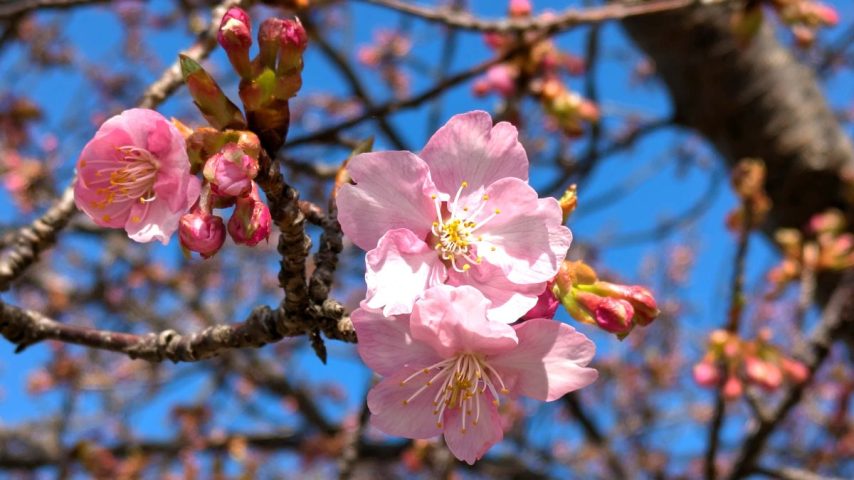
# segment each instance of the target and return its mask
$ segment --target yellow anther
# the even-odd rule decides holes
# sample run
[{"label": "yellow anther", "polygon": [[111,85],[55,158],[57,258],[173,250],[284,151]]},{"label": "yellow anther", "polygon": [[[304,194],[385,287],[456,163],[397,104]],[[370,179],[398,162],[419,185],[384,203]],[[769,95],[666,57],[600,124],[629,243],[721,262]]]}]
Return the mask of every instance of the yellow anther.
[{"label": "yellow anther", "polygon": [[468,186],[468,182],[466,181],[462,181],[461,186],[461,188],[464,188]]},{"label": "yellow anther", "polygon": [[496,214],[500,214],[501,212],[501,210],[499,209],[495,209],[494,212]]},{"label": "yellow anther", "polygon": [[467,271],[470,270],[471,266],[469,264],[465,264],[462,268],[463,271]]},{"label": "yellow anther", "polygon": [[109,222],[111,219],[111,217],[110,216],[105,214],[105,215],[102,216],[102,220],[105,222]]},{"label": "yellow anther", "polygon": [[488,194],[484,194],[482,197],[482,198],[484,201],[489,200],[489,196]]}]

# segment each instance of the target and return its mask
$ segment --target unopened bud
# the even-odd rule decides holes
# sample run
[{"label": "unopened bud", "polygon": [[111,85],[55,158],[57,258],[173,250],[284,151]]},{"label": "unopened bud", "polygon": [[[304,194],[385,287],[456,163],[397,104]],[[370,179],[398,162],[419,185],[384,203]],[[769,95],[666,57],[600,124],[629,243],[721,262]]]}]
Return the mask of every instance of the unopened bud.
[{"label": "unopened bud", "polygon": [[552,282],[549,282],[545,290],[539,297],[535,306],[524,315],[520,320],[527,320],[537,318],[542,318],[553,319],[557,309],[560,303],[553,291],[553,286]]},{"label": "unopened bud", "polygon": [[302,70],[303,62],[302,57],[308,43],[308,35],[298,18],[293,20],[289,19],[284,20],[280,34],[280,44],[279,61],[277,69],[277,76],[291,75]]},{"label": "unopened bud", "polygon": [[695,381],[698,385],[705,387],[712,387],[717,385],[720,380],[720,372],[717,366],[712,359],[705,359],[693,366],[692,374]]},{"label": "unopened bud", "polygon": [[210,157],[205,164],[203,175],[210,184],[213,192],[219,195],[239,197],[250,193],[253,186],[252,180],[256,177],[259,167],[258,160],[248,155],[234,143],[228,143],[218,153]]},{"label": "unopened bud", "polygon": [[741,382],[738,378],[732,375],[727,378],[722,390],[723,395],[726,399],[731,400],[735,399],[741,396],[743,392],[743,387]]},{"label": "unopened bud", "polygon": [[279,18],[271,17],[263,21],[260,26],[258,33],[259,53],[258,60],[262,66],[275,71],[276,63],[279,54],[280,42],[280,38],[284,25],[285,20]]},{"label": "unopened bud", "polygon": [[256,245],[262,240],[266,240],[271,232],[272,219],[267,205],[260,199],[257,186],[253,183],[250,195],[238,198],[234,211],[228,223],[228,233],[236,243],[252,246]]},{"label": "unopened bud", "polygon": [[750,381],[769,391],[777,389],[782,384],[782,373],[776,365],[770,362],[758,358],[754,356],[748,356],[745,360],[745,374]]},{"label": "unopened bud", "polygon": [[251,23],[248,14],[242,9],[237,7],[233,7],[223,16],[217,36],[218,43],[225,50],[232,65],[241,78],[250,78],[252,75],[251,63],[249,57],[249,50],[252,44],[251,27]]},{"label": "unopened bud", "polygon": [[577,185],[572,184],[566,190],[559,200],[559,203],[562,211],[563,219],[563,223],[566,223],[568,219],[577,207],[578,198],[577,193]]},{"label": "unopened bud", "polygon": [[224,243],[226,230],[222,218],[196,208],[192,211],[182,216],[179,225],[179,235],[181,246],[187,250],[196,252],[206,259],[217,253]]},{"label": "unopened bud", "polygon": [[514,17],[526,17],[531,15],[532,11],[532,6],[529,0],[510,0],[509,7],[509,16]]},{"label": "unopened bud", "polygon": [[621,335],[627,334],[632,329],[632,318],[634,314],[634,310],[630,303],[622,300],[605,297],[601,297],[595,294],[580,291],[575,294],[575,301],[590,314],[600,328],[609,332]]},{"label": "unopened bud", "polygon": [[801,383],[805,381],[809,378],[810,374],[809,370],[806,365],[799,361],[783,357],[780,362],[784,374],[796,383]]}]

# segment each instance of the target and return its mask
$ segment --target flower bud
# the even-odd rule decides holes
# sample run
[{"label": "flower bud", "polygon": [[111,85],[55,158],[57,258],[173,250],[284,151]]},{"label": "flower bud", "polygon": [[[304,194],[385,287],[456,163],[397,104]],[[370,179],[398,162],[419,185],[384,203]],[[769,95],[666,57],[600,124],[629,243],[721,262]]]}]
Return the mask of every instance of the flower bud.
[{"label": "flower bud", "polygon": [[723,395],[726,399],[731,400],[735,399],[741,396],[743,392],[743,387],[741,381],[733,375],[732,375],[727,378],[722,390]]},{"label": "flower bud", "polygon": [[509,7],[509,16],[514,17],[526,17],[531,15],[532,11],[532,6],[529,0],[510,0]]},{"label": "flower bud", "polygon": [[799,361],[783,357],[780,362],[784,374],[796,383],[801,383],[805,381],[809,378],[810,374],[809,370],[806,365]]},{"label": "flower bud", "polygon": [[280,43],[279,39],[284,26],[284,20],[279,18],[272,17],[265,20],[261,23],[258,33],[259,51],[258,61],[264,67],[275,71],[276,60],[279,54]]},{"label": "flower bud", "polygon": [[553,283],[549,282],[543,293],[539,296],[536,304],[520,320],[527,320],[537,318],[542,318],[553,319],[557,309],[560,303],[555,295],[553,291]]},{"label": "flower bud", "polygon": [[298,17],[297,19],[284,19],[279,39],[280,43],[279,61],[277,69],[277,75],[280,76],[290,75],[302,71],[303,61],[302,57],[308,43],[308,36]]},{"label": "flower bud", "polygon": [[749,380],[767,390],[775,390],[782,384],[782,373],[778,367],[772,363],[753,356],[747,356],[745,359],[745,374]]},{"label": "flower bud", "polygon": [[270,212],[266,204],[260,199],[257,186],[253,181],[250,195],[237,198],[235,209],[227,225],[229,234],[236,243],[252,246],[256,245],[262,240],[266,240],[270,235],[272,221]]},{"label": "flower bud", "polygon": [[258,160],[248,155],[234,143],[228,143],[216,154],[212,156],[206,161],[203,174],[211,186],[213,192],[222,196],[232,196],[237,197],[249,194],[252,190],[253,180],[257,174],[259,167]]},{"label": "flower bud", "polygon": [[632,318],[634,314],[634,310],[630,303],[623,300],[606,297],[601,297],[595,294],[578,290],[575,294],[575,301],[590,314],[600,328],[609,332],[621,335],[628,334],[632,327]]},{"label": "flower bud", "polygon": [[705,359],[693,366],[692,374],[695,381],[698,385],[705,387],[712,387],[717,385],[720,380],[720,372],[717,366],[712,359]]},{"label": "flower bud", "polygon": [[249,49],[252,43],[251,30],[251,23],[248,14],[242,9],[238,7],[233,7],[223,16],[217,36],[218,42],[226,52],[230,61],[237,72],[243,78],[250,78],[252,74],[251,64],[249,58]]},{"label": "flower bud", "polygon": [[566,223],[570,215],[573,213],[577,206],[578,197],[577,196],[577,184],[571,184],[558,201],[561,208],[563,217],[563,223]]},{"label": "flower bud", "polygon": [[191,212],[186,214],[180,219],[179,228],[180,244],[187,250],[199,253],[206,259],[217,253],[224,243],[226,230],[222,219],[218,216],[207,213],[196,207]]}]

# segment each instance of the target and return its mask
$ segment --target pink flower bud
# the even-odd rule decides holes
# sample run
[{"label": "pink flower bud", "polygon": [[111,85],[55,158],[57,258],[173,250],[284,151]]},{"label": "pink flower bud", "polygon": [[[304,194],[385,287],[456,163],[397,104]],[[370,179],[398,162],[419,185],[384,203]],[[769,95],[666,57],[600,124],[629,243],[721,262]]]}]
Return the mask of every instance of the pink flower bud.
[{"label": "pink flower bud", "polygon": [[515,91],[516,85],[515,86],[516,73],[508,66],[504,64],[500,64],[490,68],[486,74],[486,79],[491,89],[504,98],[512,96]]},{"label": "pink flower bud", "polygon": [[278,18],[273,17],[265,19],[261,24],[258,33],[259,50],[260,50],[258,59],[263,67],[275,69],[276,60],[279,53],[280,43],[279,39],[284,28],[284,24],[285,20]]},{"label": "pink flower bud", "polygon": [[805,381],[809,378],[810,374],[809,370],[806,365],[799,361],[787,358],[782,358],[780,363],[784,373],[787,376],[795,383],[801,383]]},{"label": "pink flower bud", "polygon": [[645,326],[651,323],[660,313],[655,299],[652,294],[647,288],[640,286],[630,286],[601,281],[596,281],[591,291],[597,294],[629,302],[636,314],[634,321],[639,325]]},{"label": "pink flower bud", "polygon": [[619,334],[627,334],[631,329],[634,310],[631,304],[624,300],[607,297],[601,297],[592,293],[581,291],[577,291],[575,295],[575,299],[579,305],[591,313],[595,321],[600,328],[609,332]]},{"label": "pink flower bud", "polygon": [[236,206],[227,226],[229,234],[236,243],[252,246],[256,245],[262,240],[266,240],[270,235],[272,221],[270,212],[266,204],[260,199],[257,186],[253,181],[250,195],[237,198]]},{"label": "pink flower bud", "polygon": [[181,244],[185,249],[199,253],[202,257],[207,259],[217,253],[224,243],[226,230],[222,218],[202,211],[197,206],[191,212],[186,214],[181,218],[179,226],[179,235]]},{"label": "pink flower bud", "polygon": [[553,319],[560,302],[552,291],[552,284],[550,281],[544,292],[539,296],[536,305],[524,315],[520,320],[527,320],[537,318],[542,318]]},{"label": "pink flower bud", "polygon": [[767,390],[773,390],[779,387],[782,382],[782,374],[780,370],[776,365],[753,356],[748,356],[745,360],[745,373],[748,379]]},{"label": "pink flower bud", "polygon": [[741,396],[743,392],[743,387],[741,382],[734,376],[729,376],[726,381],[722,390],[723,394],[726,399],[731,400],[735,399]]},{"label": "pink flower bud", "polygon": [[233,7],[223,16],[217,36],[218,43],[226,52],[230,61],[239,75],[243,78],[250,78],[252,73],[249,57],[249,49],[252,43],[251,30],[251,23],[248,14],[242,9],[237,7]]},{"label": "pink flower bud", "polygon": [[692,371],[695,382],[699,385],[705,387],[711,387],[717,385],[720,380],[720,371],[711,359],[705,359],[694,366]]},{"label": "pink flower bud", "polygon": [[509,7],[509,15],[512,17],[525,17],[531,15],[532,10],[532,6],[529,0],[510,0]]},{"label": "pink flower bud", "polygon": [[308,44],[308,36],[299,19],[287,19],[283,21],[279,39],[280,45],[279,63],[277,69],[277,75],[281,76],[291,74],[302,69],[302,56]]},{"label": "pink flower bud", "polygon": [[249,194],[252,190],[253,180],[257,174],[259,167],[257,159],[248,155],[234,143],[228,143],[221,150],[206,161],[203,173],[206,179],[211,185],[213,192],[219,195],[239,197]]}]

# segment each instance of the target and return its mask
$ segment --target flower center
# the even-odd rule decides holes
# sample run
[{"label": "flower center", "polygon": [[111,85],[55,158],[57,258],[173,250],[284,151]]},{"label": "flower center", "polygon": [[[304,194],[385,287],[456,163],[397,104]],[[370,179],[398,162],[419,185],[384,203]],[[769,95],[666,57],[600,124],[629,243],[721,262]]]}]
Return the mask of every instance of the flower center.
[{"label": "flower center", "polygon": [[463,353],[417,371],[400,383],[401,387],[416,380],[418,376],[435,374],[422,386],[407,399],[402,402],[407,405],[415,398],[433,385],[438,383],[440,387],[433,400],[433,413],[437,418],[437,426],[441,428],[443,424],[443,416],[446,409],[460,408],[461,412],[461,431],[465,434],[467,417],[471,419],[472,426],[477,426],[480,416],[481,406],[481,397],[485,396],[487,391],[491,394],[493,404],[497,407],[499,403],[499,393],[504,394],[510,393],[497,371],[493,368],[479,355],[471,353]]},{"label": "flower center", "polygon": [[115,166],[102,169],[95,172],[98,177],[109,176],[107,185],[96,190],[103,198],[95,207],[104,208],[112,203],[138,199],[139,203],[146,203],[155,200],[153,189],[159,167],[159,161],[148,150],[133,146],[126,146],[116,148],[122,155]]},{"label": "flower center", "polygon": [[[461,206],[459,200],[464,188],[468,187],[468,182],[463,181],[452,202],[444,204],[449,215],[443,215],[443,202],[439,200],[437,195],[431,195],[435,205],[438,219],[432,223],[432,232],[436,239],[435,248],[443,260],[449,261],[453,269],[459,272],[466,272],[471,268],[471,264],[480,264],[483,256],[477,255],[477,249],[484,247],[484,237],[474,233],[502,211],[494,208],[491,214],[484,216],[483,211],[489,199],[488,195],[482,195],[474,206]],[[495,246],[491,246],[491,250],[495,250]]]}]

